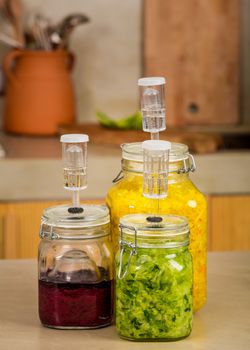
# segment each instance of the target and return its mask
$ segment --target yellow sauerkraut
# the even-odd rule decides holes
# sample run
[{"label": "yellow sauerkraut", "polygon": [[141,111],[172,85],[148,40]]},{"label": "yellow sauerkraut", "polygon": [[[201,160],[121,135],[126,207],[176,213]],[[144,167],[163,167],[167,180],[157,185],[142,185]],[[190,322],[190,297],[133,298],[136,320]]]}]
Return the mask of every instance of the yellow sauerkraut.
[{"label": "yellow sauerkraut", "polygon": [[117,251],[119,244],[119,221],[121,217],[127,214],[138,213],[156,213],[157,211],[161,214],[173,214],[187,217],[189,221],[190,231],[190,251],[192,255],[193,261],[194,282],[193,287],[194,307],[194,311],[199,310],[204,304],[206,300],[206,271],[207,249],[207,207],[205,197],[194,185],[187,175],[175,175],[175,180],[170,182],[168,186],[168,194],[167,198],[159,200],[159,206],[157,200],[151,201],[143,196],[142,191],[142,176],[138,175],[130,174],[123,179],[109,190],[107,197],[107,204],[109,207],[111,215],[111,222],[112,238],[114,243],[115,251]]}]

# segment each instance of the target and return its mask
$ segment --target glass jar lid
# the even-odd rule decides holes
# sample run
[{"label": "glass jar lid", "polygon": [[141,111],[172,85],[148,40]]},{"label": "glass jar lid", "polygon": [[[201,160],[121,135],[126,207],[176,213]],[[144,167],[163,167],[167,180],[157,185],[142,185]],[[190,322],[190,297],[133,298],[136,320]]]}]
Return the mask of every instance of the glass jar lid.
[{"label": "glass jar lid", "polygon": [[60,205],[56,206],[47,208],[43,211],[42,218],[43,223],[48,225],[52,225],[57,227],[68,228],[86,228],[100,226],[106,224],[110,222],[108,207],[101,205],[82,205],[78,208],[73,208],[67,205]]},{"label": "glass jar lid", "polygon": [[[169,173],[177,172],[179,174],[193,172],[196,170],[196,165],[193,156],[189,153],[188,146],[184,144],[179,143],[175,143],[171,142],[171,148],[169,154]],[[142,142],[137,143],[128,143],[121,145],[122,151],[122,170],[129,171],[137,173],[143,173],[143,155]]]},{"label": "glass jar lid", "polygon": [[170,247],[184,246],[189,244],[189,228],[188,221],[185,217],[173,215],[163,215],[155,216],[148,214],[130,214],[122,217],[120,220],[121,238],[121,242],[127,242],[132,240],[135,246],[145,247],[154,245],[158,245]]},{"label": "glass jar lid", "polygon": [[[123,159],[135,161],[143,162],[143,153],[142,144],[141,142],[137,142],[135,143],[126,143],[121,145],[122,151],[122,155]],[[171,142],[171,147],[169,155],[169,160],[170,162],[174,162],[181,161],[188,158],[189,157],[188,146],[184,144]]]}]

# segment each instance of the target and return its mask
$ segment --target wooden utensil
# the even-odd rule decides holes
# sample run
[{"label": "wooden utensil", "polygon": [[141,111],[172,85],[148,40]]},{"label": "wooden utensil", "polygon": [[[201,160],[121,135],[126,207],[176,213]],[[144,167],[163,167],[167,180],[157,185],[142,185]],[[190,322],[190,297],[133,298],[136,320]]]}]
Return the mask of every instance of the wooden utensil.
[{"label": "wooden utensil", "polygon": [[9,46],[10,46],[14,48],[23,48],[22,43],[21,43],[7,35],[8,34],[2,33],[0,33],[0,41],[4,43]]},{"label": "wooden utensil", "polygon": [[21,0],[7,0],[5,3],[7,13],[9,20],[11,23],[13,27],[16,41],[21,43],[23,47],[25,43],[24,40],[24,35],[22,27],[23,7]]},{"label": "wooden utensil", "polygon": [[240,32],[240,23],[241,1],[233,0],[216,0],[202,1],[192,0],[184,1],[162,0],[144,0],[144,44],[143,48],[144,76],[165,76],[167,80],[167,92],[166,97],[168,112],[168,126],[209,125],[237,124],[239,120],[239,104]]},{"label": "wooden utensil", "polygon": [[54,44],[56,48],[67,48],[68,44],[69,37],[73,30],[78,26],[85,23],[89,22],[89,18],[86,15],[82,14],[71,14],[66,17],[52,30],[51,35],[51,40],[53,44]]}]

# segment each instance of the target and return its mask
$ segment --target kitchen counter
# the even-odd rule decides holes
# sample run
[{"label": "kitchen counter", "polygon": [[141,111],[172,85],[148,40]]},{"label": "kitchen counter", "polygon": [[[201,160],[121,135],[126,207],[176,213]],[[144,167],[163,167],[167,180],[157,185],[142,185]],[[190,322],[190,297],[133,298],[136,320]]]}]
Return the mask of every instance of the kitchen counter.
[{"label": "kitchen counter", "polygon": [[[5,135],[0,133],[0,142],[3,146],[6,152],[6,157],[0,160],[0,171],[3,181],[0,182],[0,201],[65,199],[69,196],[62,187],[62,175],[61,146],[58,137],[28,137]],[[222,151],[209,154],[195,155],[195,159],[197,166],[197,171],[190,175],[194,182],[201,191],[208,195],[249,194],[250,190],[249,176],[250,170],[250,150],[242,151]],[[83,198],[94,198],[92,199],[104,198],[114,179],[120,170],[121,156],[121,152],[120,147],[116,146],[100,145],[90,143],[88,147],[88,172],[89,176],[88,187],[84,192]]]},{"label": "kitchen counter", "polygon": [[249,350],[250,338],[250,252],[245,253],[209,253],[208,266],[208,301],[206,306],[195,315],[193,331],[189,337],[181,341],[172,343],[138,343],[121,340],[117,335],[114,326],[95,330],[70,330],[64,331],[45,328],[40,325],[37,312],[37,268],[35,260],[10,260],[0,261],[0,274],[1,278],[0,289],[0,349],[17,350],[37,350],[46,349],[61,350],[75,349],[114,350],[139,349],[148,350],[174,349],[193,350],[197,349],[206,350]]}]

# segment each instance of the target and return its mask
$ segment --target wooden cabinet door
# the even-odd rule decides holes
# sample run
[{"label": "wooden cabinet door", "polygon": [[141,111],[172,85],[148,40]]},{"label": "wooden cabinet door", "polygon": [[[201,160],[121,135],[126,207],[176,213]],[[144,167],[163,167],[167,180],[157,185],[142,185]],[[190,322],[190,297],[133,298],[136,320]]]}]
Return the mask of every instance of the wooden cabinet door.
[{"label": "wooden cabinet door", "polygon": [[187,0],[183,1],[173,0],[144,0],[144,76],[165,76],[167,80],[167,126],[173,126],[219,124],[236,124],[239,119],[239,78],[240,0]]},{"label": "wooden cabinet door", "polygon": [[[8,259],[23,258],[37,258],[38,246],[40,239],[39,235],[40,231],[41,216],[44,209],[53,206],[61,204],[65,204],[65,201],[29,201],[25,202],[10,202],[0,204],[0,258]],[[91,200],[84,203],[99,204],[103,204],[104,201],[96,200]]]},{"label": "wooden cabinet door", "polygon": [[214,251],[235,251],[250,250],[250,196],[248,195],[226,195],[224,196],[211,196],[209,199],[209,250]]},{"label": "wooden cabinet door", "polygon": [[8,259],[25,258],[36,258],[38,250],[40,225],[42,212],[44,208],[62,203],[60,202],[50,201],[42,202],[28,201],[26,202],[21,202],[5,203],[0,205],[0,258]]},{"label": "wooden cabinet door", "polygon": [[0,203],[0,259],[4,258],[4,245],[5,235],[4,226],[4,222],[6,211],[6,205],[2,203]]}]

